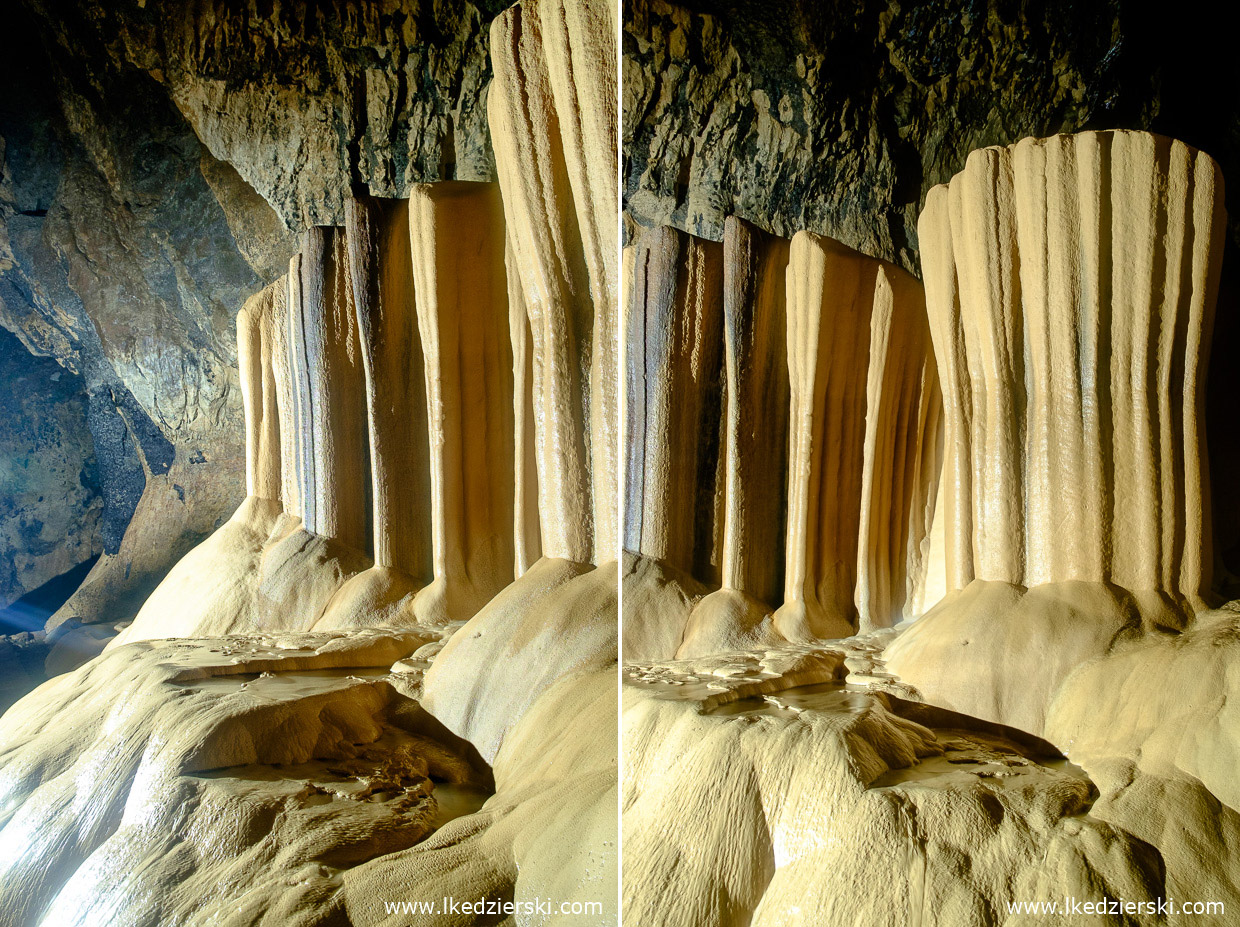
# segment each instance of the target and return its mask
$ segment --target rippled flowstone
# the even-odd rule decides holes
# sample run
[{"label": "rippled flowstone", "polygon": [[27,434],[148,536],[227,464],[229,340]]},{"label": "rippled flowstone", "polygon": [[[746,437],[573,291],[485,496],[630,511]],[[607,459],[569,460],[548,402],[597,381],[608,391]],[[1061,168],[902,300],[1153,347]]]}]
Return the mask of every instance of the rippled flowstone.
[{"label": "rippled flowstone", "polygon": [[[345,634],[287,634],[130,644],[43,685],[0,719],[0,923],[7,925],[88,923],[118,925],[300,923],[388,923],[384,900],[491,897],[512,900],[559,892],[574,900],[614,900],[615,871],[605,835],[614,828],[614,673],[569,675],[536,702],[490,766],[420,706],[421,679],[440,642],[439,631],[355,631]],[[600,847],[603,856],[583,858],[582,845]],[[445,911],[424,923],[457,923]]]},{"label": "rippled flowstone", "polygon": [[[1084,768],[1065,760],[1058,747],[1018,731],[911,700],[881,665],[884,637],[870,636],[821,647],[777,648],[626,666],[622,725],[626,773],[624,789],[625,912],[639,924],[784,924],[1196,923],[1192,915],[1153,917],[1158,899],[1210,899],[1230,907],[1240,903],[1227,847],[1240,833],[1240,817],[1192,777],[1134,760],[1121,750],[1083,755]],[[1097,900],[1104,897],[1151,904],[1149,915],[1132,920],[1088,914],[1020,915],[1009,904]],[[1101,734],[1097,720],[1081,724]]]}]

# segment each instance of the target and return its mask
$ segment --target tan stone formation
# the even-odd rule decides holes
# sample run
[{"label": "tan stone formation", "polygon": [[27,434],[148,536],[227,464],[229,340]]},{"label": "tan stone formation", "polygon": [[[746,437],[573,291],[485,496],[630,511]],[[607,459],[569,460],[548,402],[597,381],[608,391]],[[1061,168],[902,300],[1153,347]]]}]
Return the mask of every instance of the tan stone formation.
[{"label": "tan stone formation", "polygon": [[718,580],[714,525],[715,485],[701,474],[714,474],[718,443],[723,341],[723,249],[719,245],[670,228],[659,228],[646,233],[634,249],[634,296],[626,317],[626,348],[630,352],[626,412],[627,456],[625,546],[707,583]]},{"label": "tan stone formation", "polygon": [[514,477],[514,575],[519,579],[541,555],[541,539],[536,448],[535,413],[533,401],[533,374],[534,362],[531,330],[510,235],[506,236],[505,251],[509,305],[509,329],[513,362]]},{"label": "tan stone formation", "polygon": [[366,551],[370,545],[369,526],[365,382],[346,239],[342,230],[334,228],[312,228],[305,233],[301,258],[300,305],[292,304],[289,308],[295,320],[293,345],[299,377],[305,376],[302,397],[305,428],[301,433],[306,445],[302,521],[309,532],[337,540],[357,550]]},{"label": "tan stone formation", "polygon": [[287,320],[284,299],[279,300],[284,313],[277,309],[277,295],[282,288],[283,281],[277,281],[249,299],[237,317],[238,361],[245,419],[247,495],[279,502],[282,496],[281,439],[274,370],[275,332]]},{"label": "tan stone formation", "polygon": [[[617,843],[616,671],[618,595],[616,485],[618,410],[614,5],[526,0],[494,21],[495,82],[488,95],[500,185],[447,182],[415,187],[407,203],[357,194],[347,201],[345,226],[309,229],[287,275],[250,301],[238,318],[247,411],[249,494],[230,520],[176,565],[127,630],[97,659],[39,688],[0,720],[0,924],[87,924],[408,923],[411,915],[386,911],[383,901],[483,898],[597,903],[580,922],[616,923]],[[417,922],[445,926],[464,921],[443,910]],[[544,923],[533,906],[510,923]]]},{"label": "tan stone formation", "polygon": [[[443,183],[416,186],[412,191],[409,210],[418,322],[425,358],[430,456],[434,582],[419,594],[414,610],[421,622],[436,624],[468,619],[514,578],[514,467],[513,378],[502,205],[497,186],[489,184]],[[508,467],[479,465],[485,461],[509,461]]]},{"label": "tan stone formation", "polygon": [[[518,282],[529,328],[530,387],[541,556],[479,612],[446,645],[426,679],[424,704],[455,733],[476,744],[485,759],[496,757],[506,735],[541,694],[570,673],[601,671],[616,661],[618,590],[614,477],[618,428],[610,410],[617,407],[615,339],[597,335],[613,316],[616,281],[599,277],[614,272],[604,243],[615,230],[600,218],[600,206],[612,193],[597,190],[589,176],[599,158],[610,158],[606,177],[615,178],[615,146],[598,138],[590,127],[609,123],[608,111],[614,113],[614,38],[600,26],[609,14],[601,6],[525,0],[492,22],[491,45],[495,78],[487,98],[507,235],[507,272]],[[577,82],[575,69],[603,69]],[[525,416],[509,419],[510,435]],[[568,79],[577,90],[563,94]]]},{"label": "tan stone formation", "polygon": [[901,270],[806,232],[788,242],[730,218],[722,247],[667,229],[648,231],[632,250],[634,267],[626,327],[628,342],[626,548],[659,564],[633,573],[653,572],[656,589],[635,588],[625,616],[626,652],[634,658],[697,655],[791,640],[836,637],[894,624],[919,607],[938,468],[939,397],[920,283]]},{"label": "tan stone formation", "polygon": [[430,517],[424,502],[431,494],[429,475],[425,362],[416,317],[412,254],[410,244],[410,212],[408,202],[364,197],[346,201],[346,229],[366,388],[370,463],[374,561],[376,567],[400,569],[424,585],[432,576]]},{"label": "tan stone formation", "polygon": [[362,197],[346,201],[346,236],[352,294],[357,318],[367,415],[373,566],[348,579],[332,597],[329,606],[315,626],[322,629],[373,624],[406,624],[417,592],[430,583],[433,573],[429,506],[424,503],[431,495],[423,350],[416,319],[407,201]]},{"label": "tan stone formation", "polygon": [[[932,701],[1037,731],[1056,687],[1075,665],[1108,651],[1118,639],[1155,628],[1182,628],[1210,590],[1211,547],[1203,422],[1204,381],[1223,238],[1222,178],[1211,158],[1182,144],[1145,133],[1117,131],[1025,140],[1014,146],[976,151],[949,184],[930,191],[919,227],[926,273],[927,304],[944,391],[946,425],[943,520],[947,597],[892,647],[890,666]],[[1017,693],[1007,681],[1013,663],[1038,667]]]},{"label": "tan stone formation", "polygon": [[573,5],[550,2],[519,5],[494,21],[490,34],[495,77],[487,101],[508,233],[530,323],[534,359],[532,383],[543,555],[582,563],[615,560],[614,489],[606,490],[614,454],[615,428],[603,428],[594,415],[595,397],[616,381],[606,338],[595,339],[596,328],[614,315],[612,284],[592,280],[586,252],[598,253],[600,246],[584,240],[579,229],[597,227],[600,236],[609,234],[606,224],[589,218],[583,224],[578,215],[593,208],[575,198],[570,171],[581,177],[590,158],[610,150],[614,177],[614,146],[578,150],[574,127],[607,121],[594,113],[614,105],[614,93],[608,95],[596,81],[594,93],[556,97],[551,73],[570,67],[576,57],[614,68],[614,54],[594,47],[599,41],[613,42],[599,30],[554,29],[552,38],[545,37],[542,20],[577,19],[563,11]]},{"label": "tan stone formation", "polygon": [[[615,910],[616,711],[614,670],[559,681],[516,727],[490,771],[467,743],[451,736],[417,703],[419,671],[389,672],[437,643],[438,629],[345,631],[135,644],[110,651],[97,661],[51,681],[4,718],[0,752],[5,802],[0,817],[0,923],[7,925],[313,923],[349,922],[355,924],[460,924],[448,911],[422,917],[385,911],[384,901],[495,897],[603,902],[602,913]],[[81,721],[66,732],[53,722],[67,714]],[[614,923],[614,914],[604,913],[577,921]]]},{"label": "tan stone formation", "polygon": [[[1228,914],[1240,903],[1230,845],[1240,834],[1240,816],[1175,761],[1200,757],[1193,771],[1222,774],[1235,784],[1224,768],[1236,742],[1228,725],[1206,750],[1174,722],[1185,703],[1169,691],[1154,693],[1148,674],[1170,655],[1165,649],[1098,669],[1077,691],[1080,723],[1094,735],[1091,747],[1106,739],[1095,706],[1116,709],[1128,755],[1111,750],[1083,770],[1055,756],[1053,747],[1014,730],[910,700],[846,671],[883,644],[856,638],[824,646],[776,648],[625,666],[623,723],[624,919],[640,924],[803,925],[912,924],[1226,924],[1229,918],[1176,910],[1172,917],[1153,913],[1159,899],[1221,903]],[[1222,639],[1235,636],[1235,616],[1174,655],[1176,679],[1205,668],[1200,692],[1224,681]],[[1108,898],[1150,906],[1126,917],[1092,913],[1026,914],[1007,907],[1020,902],[1062,904],[1067,897],[1093,902]],[[1137,744],[1157,716],[1161,718],[1158,758],[1147,762]],[[1194,720],[1214,715],[1222,725],[1232,723],[1216,701]],[[1123,705],[1139,688],[1147,694],[1129,709]]]},{"label": "tan stone formation", "polygon": [[915,500],[925,504],[938,469],[923,466],[921,448],[936,441],[937,417],[931,412],[938,400],[920,283],[904,272],[808,232],[793,237],[788,270],[788,351],[791,394],[787,561],[783,604],[775,616],[775,627],[789,640],[839,636],[894,624],[901,618],[908,593],[909,561],[917,555],[928,523],[910,517]]}]

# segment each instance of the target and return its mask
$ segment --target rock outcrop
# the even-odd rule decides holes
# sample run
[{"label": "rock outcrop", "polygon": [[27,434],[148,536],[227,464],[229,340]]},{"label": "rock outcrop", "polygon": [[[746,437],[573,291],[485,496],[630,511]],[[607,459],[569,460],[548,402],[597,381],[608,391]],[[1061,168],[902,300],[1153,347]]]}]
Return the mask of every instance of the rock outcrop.
[{"label": "rock outcrop", "polygon": [[[9,604],[102,552],[101,521],[102,506],[94,444],[86,422],[87,397],[82,381],[49,359],[32,357],[15,337],[0,329],[0,383],[5,383],[5,396],[0,402],[0,511],[7,513],[0,525],[0,617]],[[38,627],[2,627],[0,633],[42,630]]]}]

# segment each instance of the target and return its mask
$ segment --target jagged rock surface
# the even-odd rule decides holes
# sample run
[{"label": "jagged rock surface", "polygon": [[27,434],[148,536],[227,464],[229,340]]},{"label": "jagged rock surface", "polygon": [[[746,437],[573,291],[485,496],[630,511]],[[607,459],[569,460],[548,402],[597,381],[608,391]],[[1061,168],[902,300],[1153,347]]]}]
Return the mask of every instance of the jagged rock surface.
[{"label": "jagged rock surface", "polygon": [[[0,329],[0,383],[5,384],[0,404],[0,511],[7,515],[0,523],[0,611],[19,598],[102,552],[101,518],[102,506],[94,444],[86,423],[87,399],[82,381],[49,359],[32,357],[14,335]],[[2,633],[39,628],[5,628]]]},{"label": "jagged rock surface", "polygon": [[738,215],[786,237],[801,229],[815,231],[916,272],[919,254],[917,220],[927,190],[953,176],[972,149],[1016,143],[1020,138],[1106,127],[1146,129],[1174,135],[1208,151],[1229,171],[1240,163],[1236,132],[1240,109],[1203,98],[1199,82],[1231,85],[1236,69],[1222,36],[1204,34],[1188,17],[1171,22],[1155,10],[1117,3],[969,4],[872,0],[828,4],[799,0],[757,5],[736,0],[634,0],[624,28],[624,199],[627,216],[644,226],[670,225],[718,241],[727,216]]}]

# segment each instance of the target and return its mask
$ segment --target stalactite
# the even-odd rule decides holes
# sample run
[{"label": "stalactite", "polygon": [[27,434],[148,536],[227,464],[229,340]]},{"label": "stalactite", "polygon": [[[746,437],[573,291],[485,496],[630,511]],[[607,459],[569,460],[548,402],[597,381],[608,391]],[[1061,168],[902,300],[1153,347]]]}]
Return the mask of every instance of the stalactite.
[{"label": "stalactite", "polygon": [[238,349],[238,360],[245,417],[247,495],[279,502],[281,498],[281,453],[280,426],[273,361],[275,353],[274,329],[278,324],[275,304],[278,284],[265,288],[247,301],[236,320]]},{"label": "stalactite", "polygon": [[788,269],[788,351],[791,391],[787,556],[784,602],[775,617],[776,628],[790,640],[847,635],[856,629],[887,626],[899,619],[904,604],[907,542],[919,457],[922,395],[934,387],[924,374],[930,356],[921,284],[894,266],[861,255],[831,240],[803,232],[793,238]]},{"label": "stalactite", "polygon": [[505,258],[509,304],[509,332],[513,359],[514,481],[514,575],[520,578],[542,555],[537,468],[535,421],[533,399],[533,372],[534,364],[531,332],[518,270],[510,236],[505,236]]},{"label": "stalactite", "polygon": [[543,555],[587,564],[595,558],[594,482],[591,475],[589,387],[595,310],[590,294],[590,278],[564,152],[560,117],[550,84],[537,5],[515,7],[492,23],[492,60],[495,77],[486,99],[507,226],[531,328],[533,355],[533,399]]},{"label": "stalactite", "polygon": [[[627,392],[626,550],[647,561],[634,567],[660,576],[634,582],[634,627],[625,644],[637,654],[684,657],[794,640],[839,636],[892,625],[921,603],[939,459],[939,397],[921,286],[911,275],[822,237],[800,232],[790,243],[730,218],[722,247],[670,229],[649,230],[632,249],[631,297],[626,310]],[[650,594],[651,584],[676,591],[665,597]]]},{"label": "stalactite", "polygon": [[365,198],[346,200],[346,236],[349,252],[352,290],[357,313],[360,353],[364,373],[369,445],[374,561],[376,567],[400,569],[421,586],[432,581],[430,514],[426,501],[431,497],[424,356],[416,319],[413,269],[409,233],[410,209],[406,201]]},{"label": "stalactite", "polygon": [[769,615],[781,600],[784,564],[785,471],[788,445],[789,388],[787,363],[785,278],[789,257],[789,241],[768,234],[735,216],[726,219],[723,246],[723,348],[726,376],[719,494],[722,501],[720,587],[695,606],[686,628],[679,655],[732,649],[770,639]]}]

